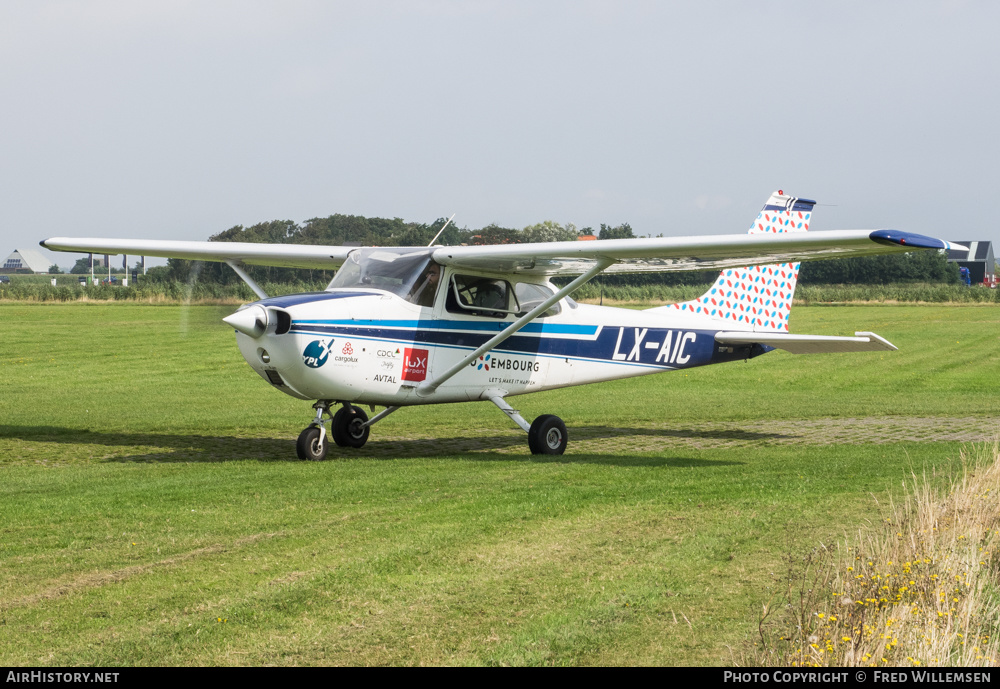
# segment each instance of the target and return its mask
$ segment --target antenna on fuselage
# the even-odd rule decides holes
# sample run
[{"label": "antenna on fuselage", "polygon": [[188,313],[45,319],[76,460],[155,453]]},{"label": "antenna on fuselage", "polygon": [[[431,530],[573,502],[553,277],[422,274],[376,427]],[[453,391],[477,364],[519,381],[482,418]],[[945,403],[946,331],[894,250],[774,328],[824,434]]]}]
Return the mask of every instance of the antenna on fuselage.
[{"label": "antenna on fuselage", "polygon": [[451,222],[455,215],[455,212],[442,227],[431,241],[427,246],[429,247],[433,245],[434,243],[439,237],[444,230]]}]

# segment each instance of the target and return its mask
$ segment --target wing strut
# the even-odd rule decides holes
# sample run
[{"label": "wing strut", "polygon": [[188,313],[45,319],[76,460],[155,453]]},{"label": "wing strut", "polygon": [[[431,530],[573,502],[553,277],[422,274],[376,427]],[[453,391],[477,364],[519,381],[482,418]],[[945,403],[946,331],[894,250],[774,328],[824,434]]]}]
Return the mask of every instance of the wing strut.
[{"label": "wing strut", "polygon": [[557,302],[604,270],[615,261],[609,258],[601,257],[591,269],[578,277],[533,309],[486,342],[442,374],[432,380],[421,383],[416,390],[416,394],[423,397],[430,395],[443,383],[461,371],[480,356],[489,351],[511,336],[546,311]]},{"label": "wing strut", "polygon": [[225,261],[251,289],[261,299],[265,299],[269,297],[263,290],[249,275],[242,267],[239,262],[232,260],[227,260]]}]

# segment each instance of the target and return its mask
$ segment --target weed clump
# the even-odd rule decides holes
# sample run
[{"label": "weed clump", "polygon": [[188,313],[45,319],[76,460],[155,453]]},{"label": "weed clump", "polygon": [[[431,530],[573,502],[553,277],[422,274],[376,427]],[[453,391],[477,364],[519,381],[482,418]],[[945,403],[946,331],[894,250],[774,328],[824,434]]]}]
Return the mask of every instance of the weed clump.
[{"label": "weed clump", "polygon": [[1000,663],[1000,452],[1000,445],[994,443],[962,451],[963,472],[943,491],[935,490],[926,476],[915,477],[903,504],[892,505],[882,521],[833,549],[821,547],[796,560],[791,559],[778,592],[762,608],[757,641],[747,655],[746,664],[770,666],[972,666]]}]

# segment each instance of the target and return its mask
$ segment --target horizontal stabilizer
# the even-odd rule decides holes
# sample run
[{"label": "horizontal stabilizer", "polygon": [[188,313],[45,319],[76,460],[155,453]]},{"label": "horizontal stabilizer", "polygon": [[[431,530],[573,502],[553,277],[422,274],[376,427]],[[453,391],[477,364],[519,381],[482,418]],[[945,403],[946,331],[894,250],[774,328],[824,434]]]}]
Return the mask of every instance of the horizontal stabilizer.
[{"label": "horizontal stabilizer", "polygon": [[760,344],[785,350],[795,354],[871,351],[893,351],[898,349],[885,339],[871,332],[856,332],[854,337],[840,336],[803,335],[783,333],[742,332],[718,332],[715,336],[716,342],[721,345],[739,345]]}]

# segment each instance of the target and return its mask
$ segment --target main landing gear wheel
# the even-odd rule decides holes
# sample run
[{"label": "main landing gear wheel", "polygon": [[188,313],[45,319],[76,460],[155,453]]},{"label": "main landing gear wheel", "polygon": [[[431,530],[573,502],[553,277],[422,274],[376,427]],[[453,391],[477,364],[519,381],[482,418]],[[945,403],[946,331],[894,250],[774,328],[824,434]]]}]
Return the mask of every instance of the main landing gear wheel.
[{"label": "main landing gear wheel", "polygon": [[536,418],[532,423],[528,432],[529,447],[532,454],[539,454],[562,455],[567,447],[568,438],[566,426],[560,418],[554,415],[543,415]]},{"label": "main landing gear wheel", "polygon": [[318,426],[309,426],[300,433],[296,445],[296,451],[299,459],[317,461],[321,461],[325,459],[329,446],[328,440]]},{"label": "main landing gear wheel", "polygon": [[333,416],[331,427],[331,434],[336,444],[341,447],[360,448],[366,443],[370,432],[370,427],[363,425],[369,420],[367,415],[361,408],[354,406],[340,408]]}]

